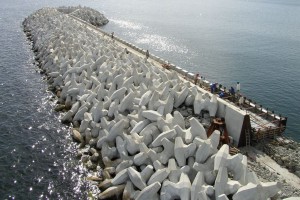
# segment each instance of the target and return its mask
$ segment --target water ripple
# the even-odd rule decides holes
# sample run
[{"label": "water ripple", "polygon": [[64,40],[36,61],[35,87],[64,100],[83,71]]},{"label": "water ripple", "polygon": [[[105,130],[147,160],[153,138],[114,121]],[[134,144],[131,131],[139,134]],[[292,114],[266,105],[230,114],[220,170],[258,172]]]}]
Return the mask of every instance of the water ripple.
[{"label": "water ripple", "polygon": [[33,53],[32,55],[30,44],[21,31],[20,22],[23,19],[14,17],[7,18],[14,13],[1,10],[0,15],[3,20],[2,13],[6,17],[0,29],[1,34],[0,39],[2,47],[0,51],[0,121],[1,132],[0,149],[1,153],[0,160],[0,169],[1,173],[0,186],[0,197],[6,199],[85,199],[86,184],[80,179],[79,170],[75,168],[80,163],[75,159],[76,147],[70,137],[69,128],[61,124],[59,120],[59,115],[52,110],[56,103],[52,101],[52,94],[46,91],[47,85],[43,80],[40,74],[36,73],[36,69]]}]

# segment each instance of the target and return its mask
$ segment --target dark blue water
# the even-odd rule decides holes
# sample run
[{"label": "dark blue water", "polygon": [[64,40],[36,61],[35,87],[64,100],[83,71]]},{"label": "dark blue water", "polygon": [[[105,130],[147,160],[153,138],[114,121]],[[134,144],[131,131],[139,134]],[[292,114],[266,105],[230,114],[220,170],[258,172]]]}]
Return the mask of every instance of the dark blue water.
[{"label": "dark blue water", "polygon": [[54,1],[14,0],[10,1],[0,0],[0,137],[0,199],[85,199],[85,186],[80,175],[81,168],[74,157],[75,147],[69,136],[68,128],[59,123],[58,114],[52,111],[51,93],[46,92],[47,86],[40,74],[36,73],[36,68],[30,46],[22,31],[21,23],[25,17],[41,7],[47,6],[84,5],[92,7],[104,13],[111,20],[105,29],[125,39],[193,72],[199,72],[209,80],[218,82],[228,86],[234,85],[237,81],[241,81],[242,93],[268,108],[289,117],[287,135],[299,140],[300,123],[298,122],[300,91],[300,83],[299,79],[300,71],[300,2],[293,0],[255,1],[231,0],[192,0],[188,2],[179,0],[151,1],[142,0],[120,1],[115,0],[83,1]]},{"label": "dark blue water", "polygon": [[81,179],[79,162],[75,159],[75,145],[72,141],[69,135],[69,128],[60,124],[58,114],[53,112],[53,108],[54,104],[51,99],[52,94],[47,92],[47,85],[40,74],[36,72],[36,67],[34,63],[34,56],[31,50],[30,44],[27,40],[22,30],[21,23],[24,17],[32,11],[30,5],[22,5],[20,0],[18,5],[13,3],[1,2],[0,15],[0,88],[0,177],[0,199],[79,199],[85,197],[85,186]]}]

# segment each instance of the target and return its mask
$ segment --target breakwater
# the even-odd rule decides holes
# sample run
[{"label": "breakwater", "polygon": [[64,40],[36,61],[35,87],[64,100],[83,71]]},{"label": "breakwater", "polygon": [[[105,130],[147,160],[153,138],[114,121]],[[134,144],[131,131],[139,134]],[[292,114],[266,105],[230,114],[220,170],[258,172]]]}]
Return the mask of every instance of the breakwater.
[{"label": "breakwater", "polygon": [[[172,198],[191,199],[196,199],[200,196],[206,198],[227,199],[229,195],[234,199],[243,199],[250,195],[263,199],[276,195],[279,189],[279,183],[260,183],[254,174],[247,169],[247,157],[240,154],[230,157],[228,145],[224,145],[218,150],[220,131],[214,131],[210,138],[207,138],[206,132],[200,121],[206,120],[199,116],[202,110],[208,111],[207,118],[216,116],[218,112],[228,116],[224,118],[229,125],[232,121],[233,132],[237,129],[237,134],[243,124],[243,112],[228,104],[219,104],[216,96],[210,94],[178,76],[177,72],[157,67],[143,57],[127,52],[124,48],[118,45],[109,37],[102,37],[97,33],[54,9],[41,9],[24,20],[24,30],[33,42],[33,49],[36,53],[36,59],[40,62],[41,68],[47,75],[52,88],[56,93],[62,109],[68,110],[62,118],[63,122],[71,122],[76,127],[73,131],[74,136],[81,144],[90,146],[88,152],[83,152],[82,160],[90,170],[98,170],[102,167],[104,180],[99,186],[103,191],[98,198],[103,199],[117,195],[123,195],[123,199],[168,199]],[[193,106],[193,111],[199,118],[191,118],[188,127],[181,113],[177,111],[173,112],[174,108],[179,108],[183,106]],[[233,135],[232,139],[239,142],[239,135]]]},{"label": "breakwater", "polygon": [[[220,118],[224,118],[227,124],[227,128],[233,145],[238,147],[252,144],[270,138],[274,138],[278,135],[282,135],[286,128],[287,121],[287,117],[281,116],[281,114],[277,114],[267,108],[265,108],[258,104],[254,101],[239,93],[232,95],[230,91],[225,87],[220,85],[216,90],[215,94],[221,93],[225,94],[223,98],[215,98],[219,95],[212,96],[217,104],[217,111],[216,116]],[[163,67],[177,72],[182,79],[189,80],[199,87],[196,88],[203,94],[210,94],[211,87],[212,83],[205,79],[205,77],[199,76],[171,63],[170,62],[148,52],[151,62],[158,67]],[[118,42],[119,45],[125,48],[128,53],[127,48],[130,48],[132,52],[142,57],[146,55],[147,51],[118,37],[113,33],[108,33],[94,26],[87,20],[83,20],[71,14],[71,17],[85,25],[94,31],[102,33],[104,37],[113,37],[114,41]],[[191,103],[186,103],[187,106],[191,106]],[[196,108],[196,114],[199,114]],[[198,101],[202,97],[198,97]],[[206,108],[205,104],[201,104]],[[235,117],[235,121],[231,119]]]}]

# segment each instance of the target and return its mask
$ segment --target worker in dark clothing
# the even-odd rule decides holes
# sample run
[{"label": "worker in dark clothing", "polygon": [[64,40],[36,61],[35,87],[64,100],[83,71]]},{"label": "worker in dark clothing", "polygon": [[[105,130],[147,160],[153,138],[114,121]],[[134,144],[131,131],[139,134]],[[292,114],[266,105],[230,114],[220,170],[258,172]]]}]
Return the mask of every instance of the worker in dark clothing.
[{"label": "worker in dark clothing", "polygon": [[235,91],[233,87],[231,87],[229,92],[230,92],[231,95],[235,95]]},{"label": "worker in dark clothing", "polygon": [[221,91],[219,95],[220,98],[223,98],[225,95],[223,91]]},{"label": "worker in dark clothing", "polygon": [[231,101],[235,102],[236,98],[235,95],[235,91],[233,87],[231,87],[229,91],[231,95]]},{"label": "worker in dark clothing", "polygon": [[149,55],[149,51],[147,49],[146,54],[146,59],[148,59]]},{"label": "worker in dark clothing", "polygon": [[214,93],[216,89],[216,83],[211,83],[210,85],[211,93]]},{"label": "worker in dark clothing", "polygon": [[195,76],[194,83],[196,85],[198,81],[199,75],[199,74],[198,72]]},{"label": "worker in dark clothing", "polygon": [[128,54],[129,54],[129,52],[127,48],[125,48],[125,53]]}]

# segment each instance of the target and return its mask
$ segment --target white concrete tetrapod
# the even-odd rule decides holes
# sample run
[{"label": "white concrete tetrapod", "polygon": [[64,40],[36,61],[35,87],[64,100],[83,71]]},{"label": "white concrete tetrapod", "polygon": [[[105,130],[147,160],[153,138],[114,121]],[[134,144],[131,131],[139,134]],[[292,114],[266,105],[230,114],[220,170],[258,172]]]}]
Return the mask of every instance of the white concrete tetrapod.
[{"label": "white concrete tetrapod", "polygon": [[150,124],[150,120],[146,119],[141,121],[140,121],[134,126],[130,132],[132,133],[134,132],[139,134],[146,126]]},{"label": "white concrete tetrapod", "polygon": [[151,184],[144,188],[136,198],[136,200],[159,200],[159,196],[157,192],[158,192],[161,187],[161,183],[157,182],[155,182]]},{"label": "white concrete tetrapod", "polygon": [[215,155],[213,155],[209,157],[204,163],[200,163],[196,162],[194,163],[193,168],[197,171],[205,172],[208,171],[213,171],[214,167],[214,163]]},{"label": "white concrete tetrapod", "polygon": [[129,200],[136,199],[137,195],[138,195],[137,191],[134,190],[134,187],[131,181],[127,181],[127,182],[124,189],[122,199],[125,200]]},{"label": "white concrete tetrapod", "polygon": [[101,111],[101,115],[103,115],[99,117],[101,117],[100,119],[104,116],[107,116],[104,114],[108,113],[107,114],[108,117],[112,118],[116,112],[117,112],[118,108],[120,102],[119,99],[115,99],[110,105],[108,109],[108,111],[104,110]]},{"label": "white concrete tetrapod", "polygon": [[214,190],[213,186],[209,185],[206,184],[204,177],[204,173],[202,172],[198,172],[192,184],[191,189],[191,200],[197,200],[206,199],[210,199],[214,194]]},{"label": "white concrete tetrapod", "polygon": [[142,190],[147,186],[144,179],[142,178],[141,174],[132,167],[129,167],[127,170],[129,177],[131,181],[138,189]]},{"label": "white concrete tetrapod", "polygon": [[123,113],[124,112],[127,110],[131,110],[133,106],[133,100],[135,96],[134,92],[130,91],[129,94],[126,95],[120,103],[119,106],[119,112]]},{"label": "white concrete tetrapod", "polygon": [[127,182],[127,180],[129,180],[128,172],[127,170],[129,169],[125,168],[127,169],[124,169],[118,173],[116,175],[112,180],[112,182],[111,180],[112,185],[119,185]]},{"label": "white concrete tetrapod", "polygon": [[160,132],[157,126],[155,125],[158,123],[154,122],[149,124],[140,132],[140,136],[143,136],[143,142],[147,145],[148,145],[153,142],[154,139],[157,138],[160,133]]},{"label": "white concrete tetrapod", "polygon": [[115,141],[115,140],[117,136],[121,136],[123,138],[124,136],[123,135],[124,127],[126,126],[126,122],[125,120],[121,120],[119,121],[114,125],[112,127],[109,131],[109,133],[106,138],[106,140],[110,142]]},{"label": "white concrete tetrapod", "polygon": [[139,153],[139,141],[138,141],[133,137],[130,135],[126,135],[125,133],[124,138],[125,138],[124,141],[126,141],[126,149],[130,155],[135,155],[138,151]]},{"label": "white concrete tetrapod", "polygon": [[130,167],[133,165],[133,161],[131,160],[124,160],[120,162],[116,167],[116,172],[117,174],[121,171]]},{"label": "white concrete tetrapod", "polygon": [[116,99],[120,100],[123,99],[127,90],[127,88],[125,87],[123,87],[119,89],[115,91],[114,91],[110,97],[110,100],[113,101]]},{"label": "white concrete tetrapod", "polygon": [[152,147],[156,147],[162,145],[162,139],[164,138],[168,138],[166,139],[173,140],[171,139],[175,138],[176,134],[175,130],[170,130],[166,131],[157,136],[151,144]]},{"label": "white concrete tetrapod", "polygon": [[185,165],[186,165],[186,161],[188,157],[193,155],[196,149],[196,144],[192,143],[188,145],[185,145],[183,142],[181,137],[177,137],[175,138],[174,155],[179,166],[181,167]]},{"label": "white concrete tetrapod", "polygon": [[159,95],[157,91],[155,90],[154,90],[148,104],[148,109],[150,110],[154,110],[158,109],[154,106],[155,104],[159,99]]},{"label": "white concrete tetrapod", "polygon": [[247,157],[242,155],[243,154],[237,154],[233,156],[229,155],[229,146],[227,145],[223,145],[219,151],[217,153],[215,157],[214,170],[217,170],[222,167],[227,167],[229,171],[233,174],[233,179],[239,181],[242,185],[247,184],[248,171],[247,166]]},{"label": "white concrete tetrapod", "polygon": [[118,157],[118,155],[119,155],[117,150],[116,147],[111,147],[105,142],[104,142],[101,149],[101,154],[103,157],[107,157],[111,160]]},{"label": "white concrete tetrapod", "polygon": [[173,126],[178,125],[183,129],[185,128],[185,123],[184,118],[181,114],[180,112],[176,111],[174,111],[174,117],[172,121],[173,121]]},{"label": "white concrete tetrapod", "polygon": [[203,109],[202,106],[203,108],[202,103],[202,93],[201,93],[197,91],[197,94],[195,95],[194,104],[193,102],[194,109],[194,113],[196,114],[200,114],[201,110]]},{"label": "white concrete tetrapod", "polygon": [[152,110],[146,110],[142,112],[142,116],[147,119],[153,122],[157,121],[163,116],[156,111]]},{"label": "white concrete tetrapod", "polygon": [[88,111],[88,107],[86,106],[79,108],[78,112],[77,112],[73,118],[73,121],[82,121],[84,118],[84,113]]},{"label": "white concrete tetrapod", "polygon": [[157,122],[157,126],[158,128],[161,132],[165,132],[171,130],[173,126],[172,119],[170,119],[170,114],[168,114],[167,116],[166,114],[166,118],[165,120],[162,116]]},{"label": "white concrete tetrapod", "polygon": [[118,158],[114,160],[112,160],[107,157],[103,157],[103,159],[102,159],[105,166],[106,167],[117,167],[122,161],[122,160]]},{"label": "white concrete tetrapod", "polygon": [[215,199],[218,200],[229,200],[227,196],[224,194],[220,195]]},{"label": "white concrete tetrapod", "polygon": [[209,106],[208,105],[208,109],[210,116],[211,117],[215,117],[216,115],[217,110],[218,108],[218,104],[217,97],[216,95],[212,95]]},{"label": "white concrete tetrapod", "polygon": [[191,183],[188,177],[185,173],[182,173],[180,177],[180,179],[178,183],[174,183],[170,181],[166,180],[163,182],[161,190],[160,197],[161,200],[176,199],[190,199],[191,191],[190,192],[191,184]]},{"label": "white concrete tetrapod", "polygon": [[174,103],[174,96],[170,93],[168,93],[167,99],[165,101],[164,107],[164,111],[163,115],[165,115],[171,113],[173,111]]},{"label": "white concrete tetrapod", "polygon": [[193,137],[193,139],[196,137],[198,137],[204,140],[208,139],[207,136],[206,131],[203,126],[196,118],[192,117],[189,121],[190,121],[191,128],[190,131]]},{"label": "white concrete tetrapod", "polygon": [[150,185],[156,182],[162,183],[168,176],[170,172],[168,168],[164,168],[160,169],[156,169],[156,171],[152,174],[147,183],[147,185]]},{"label": "white concrete tetrapod", "polygon": [[159,159],[162,164],[167,164],[170,158],[172,158],[174,155],[174,143],[167,139],[168,138],[163,138],[162,140],[163,152],[162,150],[159,154],[158,152],[159,156]]},{"label": "white concrete tetrapod", "polygon": [[258,200],[267,199],[272,197],[277,194],[278,191],[280,190],[281,186],[279,183],[275,182],[270,182],[268,183],[256,184],[250,183],[240,188],[233,196],[233,200],[245,199],[246,200]]},{"label": "white concrete tetrapod", "polygon": [[175,159],[174,158],[170,158],[172,159],[169,159],[168,166],[168,168],[170,172],[168,178],[171,182],[176,183],[177,183],[179,179],[182,172],[180,168],[178,166]]},{"label": "white concrete tetrapod", "polygon": [[121,185],[119,185],[110,187],[98,195],[98,198],[101,199],[107,199],[111,197],[116,197],[122,194],[124,190],[125,186],[125,184]]},{"label": "white concrete tetrapod", "polygon": [[215,153],[215,151],[212,147],[211,142],[210,140],[205,140],[198,148],[196,151],[195,158],[196,158],[196,162],[200,163],[204,163],[207,159],[209,157]]},{"label": "white concrete tetrapod", "polygon": [[139,106],[146,106],[150,100],[151,94],[152,96],[152,91],[150,90],[148,91],[142,95],[141,99],[139,103]]},{"label": "white concrete tetrapod", "polygon": [[248,178],[247,158],[245,155],[239,154],[237,154],[233,156],[230,156],[227,162],[228,169],[233,175],[233,179],[239,181],[242,185],[246,185],[248,183],[247,176]]},{"label": "white concrete tetrapod", "polygon": [[176,132],[176,136],[180,137],[184,139],[185,143],[189,144],[193,141],[193,137],[190,130],[191,130],[191,128],[187,129],[182,129],[179,125],[175,125],[174,128]]},{"label": "white concrete tetrapod", "polygon": [[187,106],[193,106],[194,100],[195,100],[195,96],[193,94],[189,93],[186,98],[184,104]]},{"label": "white concrete tetrapod", "polygon": [[227,195],[235,194],[241,186],[241,184],[237,181],[233,181],[229,179],[228,178],[228,172],[226,167],[223,167],[219,168],[217,176],[215,182],[214,186],[215,192],[215,198],[218,198],[219,196],[224,194]]},{"label": "white concrete tetrapod", "polygon": [[141,153],[136,154],[134,157],[133,161],[136,166],[139,166],[151,164],[152,162],[150,158],[147,153],[143,152],[139,152]]},{"label": "white concrete tetrapod", "polygon": [[119,136],[117,137],[116,138],[116,146],[118,153],[119,157],[124,160],[125,160],[129,159],[128,152],[125,146],[126,146],[126,142],[122,139],[123,138]]},{"label": "white concrete tetrapod", "polygon": [[226,144],[224,144],[219,150],[216,154],[214,164],[214,170],[216,171],[222,167],[227,167],[227,163],[229,156],[230,158],[229,151],[229,146]]},{"label": "white concrete tetrapod", "polygon": [[147,165],[143,170],[142,168],[141,174],[140,172],[142,179],[146,182],[148,182],[149,178],[151,177],[154,172],[154,167],[151,165]]},{"label": "white concrete tetrapod", "polygon": [[187,87],[183,87],[185,88],[183,89],[179,92],[175,92],[174,99],[175,99],[174,103],[174,107],[177,108],[184,103],[185,100],[189,92],[189,89]]}]

